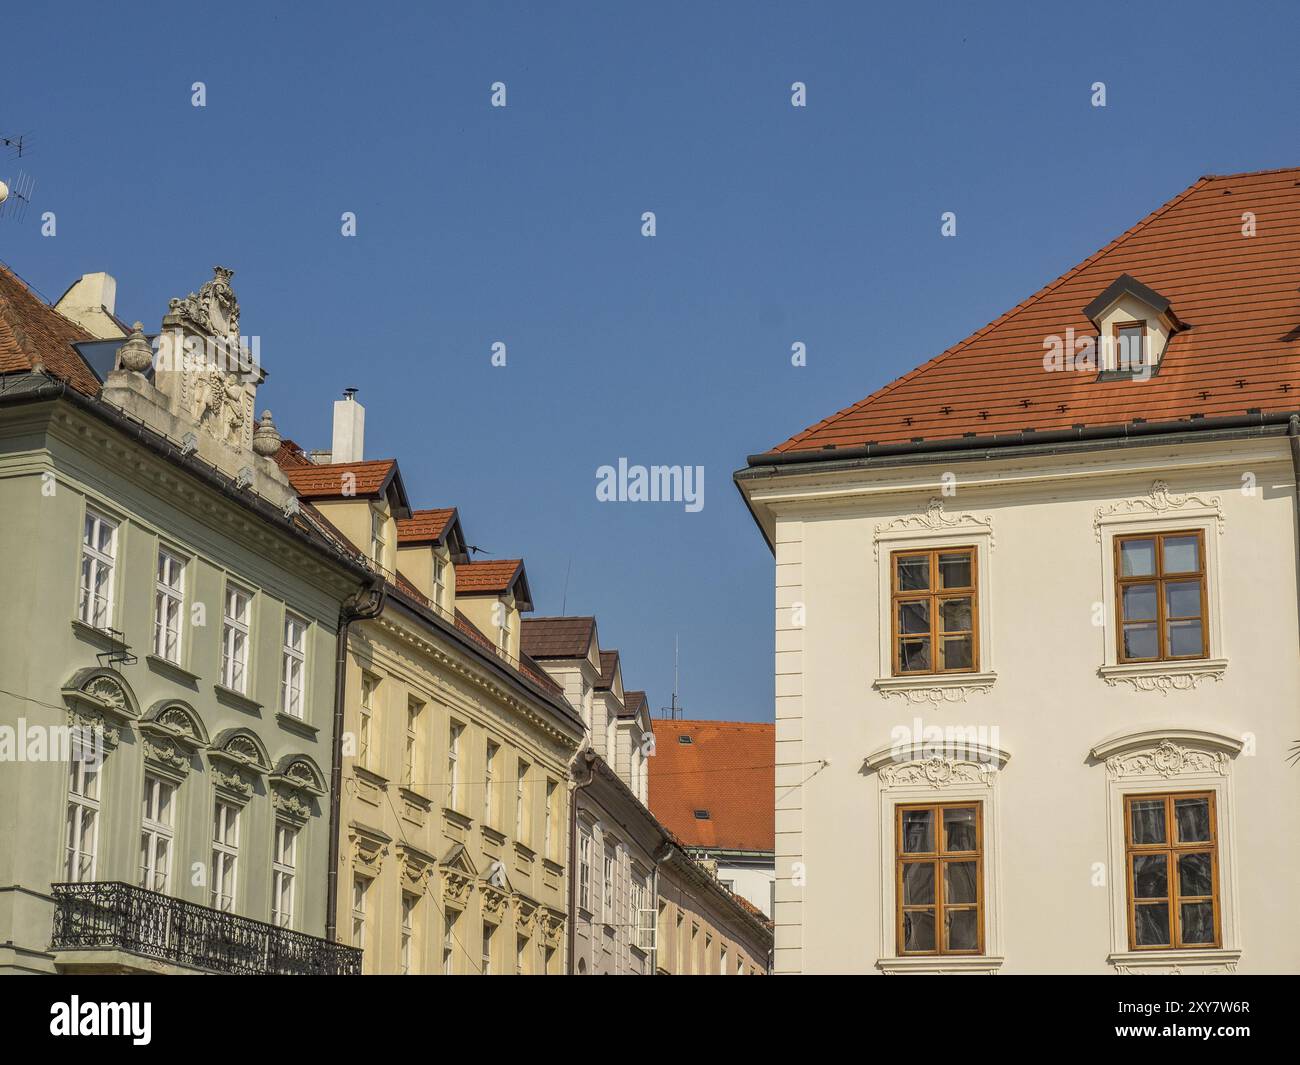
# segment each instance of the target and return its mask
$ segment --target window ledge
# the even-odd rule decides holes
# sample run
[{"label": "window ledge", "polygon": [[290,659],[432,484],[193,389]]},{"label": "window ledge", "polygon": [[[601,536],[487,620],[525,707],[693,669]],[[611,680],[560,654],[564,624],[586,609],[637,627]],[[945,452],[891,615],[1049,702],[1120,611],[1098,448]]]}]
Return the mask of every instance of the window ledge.
[{"label": "window ledge", "polygon": [[72,618],[71,623],[73,632],[91,642],[109,649],[122,643],[108,631],[86,623],[77,618]]},{"label": "window ledge", "polygon": [[1216,682],[1221,681],[1228,664],[1227,659],[1212,659],[1182,660],[1102,665],[1097,674],[1112,688],[1124,682],[1137,691],[1158,691],[1165,696],[1171,691],[1186,691],[1195,689],[1204,681],[1211,678]]},{"label": "window ledge", "polygon": [[1207,975],[1235,973],[1242,951],[1238,949],[1209,948],[1205,949],[1188,949],[1114,952],[1105,959],[1120,974],[1173,975],[1178,974],[1200,974]]},{"label": "window ledge", "polygon": [[938,955],[878,959],[875,966],[885,975],[912,974],[978,974],[989,975],[996,974],[1006,960],[1002,956]]},{"label": "window ledge", "polygon": [[280,711],[276,715],[277,722],[284,728],[302,735],[307,738],[314,739],[318,736],[320,730],[300,717]]},{"label": "window ledge", "polygon": [[992,672],[979,673],[953,673],[877,678],[872,686],[886,698],[897,697],[912,705],[965,702],[969,694],[988,694],[997,678],[997,674]]},{"label": "window ledge", "polygon": [[177,663],[154,654],[147,654],[146,661],[152,671],[182,682],[192,687],[196,687],[201,678],[198,674],[194,673]]},{"label": "window ledge", "polygon": [[262,704],[244,694],[228,688],[220,684],[215,684],[214,690],[218,700],[245,712],[261,716]]}]

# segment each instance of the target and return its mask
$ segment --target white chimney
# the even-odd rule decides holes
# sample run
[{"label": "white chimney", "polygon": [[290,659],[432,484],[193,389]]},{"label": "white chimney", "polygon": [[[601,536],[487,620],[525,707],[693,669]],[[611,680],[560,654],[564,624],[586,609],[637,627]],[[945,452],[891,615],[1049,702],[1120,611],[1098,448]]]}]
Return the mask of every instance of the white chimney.
[{"label": "white chimney", "polygon": [[114,277],[104,272],[85,274],[67,290],[54,307],[61,313],[80,325],[98,339],[110,339],[125,335],[113,318],[115,310],[116,284]]},{"label": "white chimney", "polygon": [[334,402],[331,462],[335,464],[362,461],[364,456],[364,407],[355,400],[356,388],[347,388],[342,399]]}]

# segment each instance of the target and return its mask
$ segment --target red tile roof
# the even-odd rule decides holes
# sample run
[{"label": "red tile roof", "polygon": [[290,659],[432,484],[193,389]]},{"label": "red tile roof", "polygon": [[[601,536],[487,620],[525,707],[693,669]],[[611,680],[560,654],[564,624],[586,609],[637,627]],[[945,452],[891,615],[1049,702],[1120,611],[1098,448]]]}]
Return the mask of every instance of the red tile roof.
[{"label": "red tile roof", "polygon": [[537,659],[577,659],[586,656],[595,632],[595,618],[588,616],[574,617],[545,617],[524,619],[521,629],[521,646],[526,653]]},{"label": "red tile roof", "polygon": [[[563,688],[527,655],[521,655],[518,665],[518,671],[539,686],[553,694],[563,695]],[[500,656],[498,647],[458,609],[455,613],[456,627],[485,649]]]},{"label": "red tile roof", "polygon": [[[649,762],[649,803],[652,813],[688,847],[727,850],[774,852],[775,741],[774,724],[693,720],[654,720],[655,751]],[[709,812],[708,820],[696,819],[696,810]],[[689,737],[690,743],[679,742],[682,736]]]},{"label": "red tile roof", "polygon": [[299,468],[312,465],[311,461],[300,446],[294,440],[283,438],[278,452],[273,456],[273,460],[284,470],[292,468]]},{"label": "red tile roof", "polygon": [[398,469],[393,458],[349,463],[329,464],[281,465],[292,486],[301,497],[311,500],[322,500],[352,497],[373,498],[383,494]]},{"label": "red tile roof", "polygon": [[73,388],[87,395],[98,395],[101,382],[71,344],[94,339],[89,333],[65,317],[37,296],[26,283],[4,265],[0,263],[0,373],[28,372],[37,364],[42,364],[48,373],[65,381]]},{"label": "red tile roof", "polygon": [[[1300,406],[1300,167],[1282,170],[1203,178],[1074,268],[966,339],[862,400],[801,432],[773,449],[778,452],[1000,434],[1128,424],[1137,418],[1152,422],[1244,414],[1253,407],[1265,413],[1294,411]],[[1044,371],[1045,339],[1054,336],[1096,337],[1096,329],[1082,309],[1125,273],[1166,298],[1187,329],[1173,334],[1155,375],[1147,381],[1098,380],[1095,371]],[[1243,212],[1254,213],[1258,235],[1243,236]]]},{"label": "red tile roof", "polygon": [[440,541],[448,528],[456,518],[457,514],[456,508],[438,508],[412,511],[412,517],[397,521],[398,542],[402,544],[436,543]]},{"label": "red tile roof", "polygon": [[523,567],[522,559],[506,559],[462,563],[456,567],[456,594],[500,594],[510,589]]}]

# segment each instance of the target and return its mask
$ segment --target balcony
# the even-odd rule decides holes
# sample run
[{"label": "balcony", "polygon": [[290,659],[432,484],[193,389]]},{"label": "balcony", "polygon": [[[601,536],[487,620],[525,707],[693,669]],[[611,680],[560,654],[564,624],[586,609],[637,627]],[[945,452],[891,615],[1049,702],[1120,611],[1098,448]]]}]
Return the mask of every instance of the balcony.
[{"label": "balcony", "polygon": [[236,975],[356,975],[361,972],[361,950],[119,882],[53,884],[55,911],[51,950],[58,953],[79,952],[76,956],[58,959],[68,967],[88,964],[128,970],[183,970]]}]

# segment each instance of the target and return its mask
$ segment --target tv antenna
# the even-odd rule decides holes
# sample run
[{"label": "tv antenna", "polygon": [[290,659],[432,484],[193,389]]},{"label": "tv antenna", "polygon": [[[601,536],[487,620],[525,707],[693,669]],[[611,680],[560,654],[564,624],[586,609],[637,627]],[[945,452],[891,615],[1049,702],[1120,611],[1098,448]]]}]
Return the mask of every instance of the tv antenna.
[{"label": "tv antenna", "polygon": [[675,720],[682,718],[685,708],[678,703],[679,657],[679,636],[675,633],[674,646],[674,680],[670,706],[661,708],[661,712],[666,719]]},{"label": "tv antenna", "polygon": [[10,181],[0,181],[0,217],[12,217],[15,222],[21,222],[30,206],[35,183],[34,179],[20,170],[17,177]]},{"label": "tv antenna", "polygon": [[15,153],[17,157],[21,158],[25,152],[30,152],[30,133],[26,133],[13,137],[0,137],[0,147],[9,149]]}]

